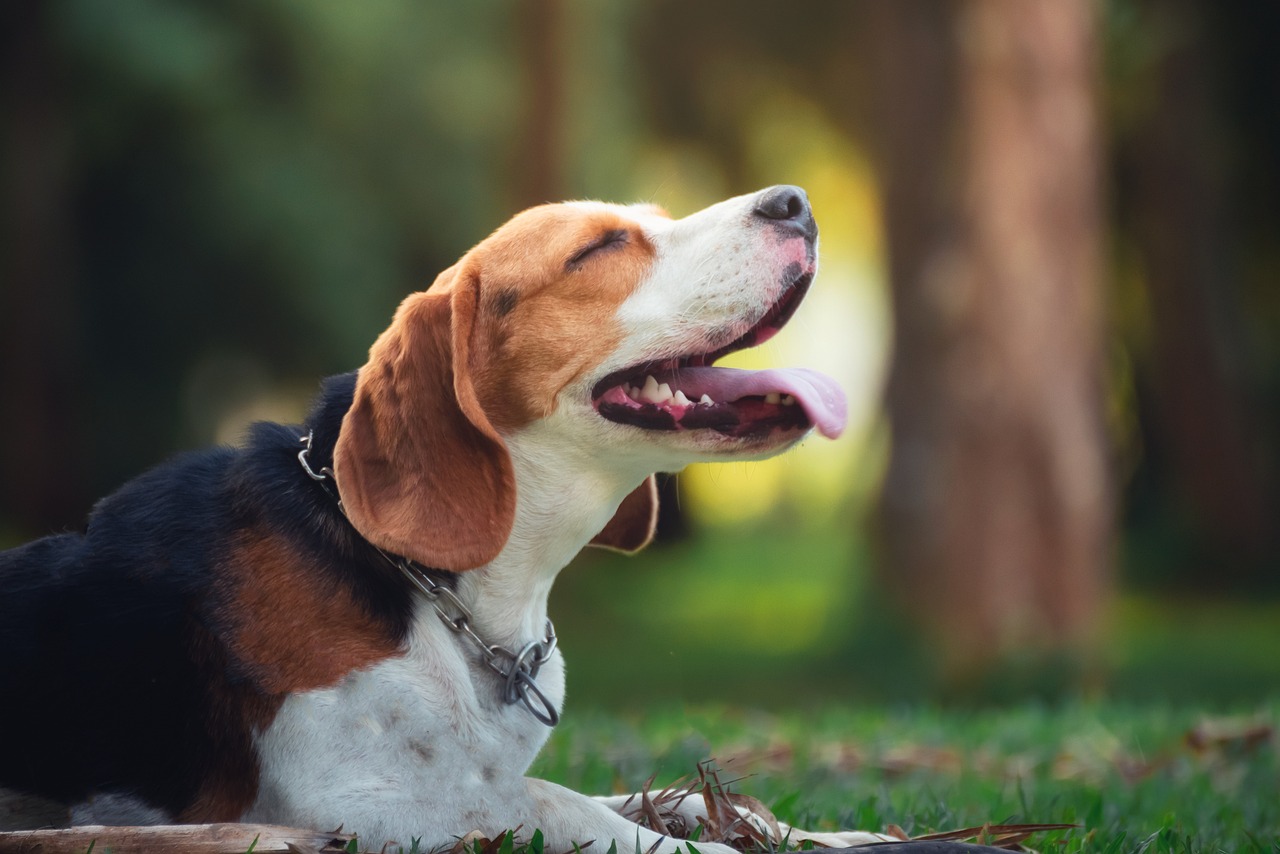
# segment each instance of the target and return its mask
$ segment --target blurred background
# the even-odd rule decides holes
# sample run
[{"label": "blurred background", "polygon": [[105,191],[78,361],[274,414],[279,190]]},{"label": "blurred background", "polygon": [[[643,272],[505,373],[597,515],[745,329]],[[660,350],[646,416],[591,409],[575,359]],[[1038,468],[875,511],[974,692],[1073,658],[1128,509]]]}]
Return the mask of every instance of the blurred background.
[{"label": "blurred background", "polygon": [[1273,695],[1280,686],[1280,156],[1280,4],[1134,0],[1088,3],[676,0],[319,3],[45,0],[0,11],[2,215],[0,270],[0,547],[81,525],[94,500],[177,450],[238,439],[253,419],[299,420],[321,377],[357,367],[399,303],[522,206],[569,197],[658,202],[676,216],[778,182],[805,186],[822,228],[822,268],[814,291],[783,335],[727,365],[812,365],[839,377],[851,397],[851,427],[837,443],[816,439],[769,463],[693,467],[666,482],[662,542],[638,560],[587,552],[565,572],[552,603],[570,664],[570,705],[718,697],[765,705],[824,700],[994,702],[1031,696],[1158,697],[1212,704]]}]

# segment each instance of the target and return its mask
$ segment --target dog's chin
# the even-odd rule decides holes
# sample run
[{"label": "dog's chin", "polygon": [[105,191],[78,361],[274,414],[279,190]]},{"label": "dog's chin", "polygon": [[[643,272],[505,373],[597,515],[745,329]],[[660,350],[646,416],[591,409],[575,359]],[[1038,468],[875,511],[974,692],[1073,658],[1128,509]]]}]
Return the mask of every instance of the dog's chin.
[{"label": "dog's chin", "polygon": [[749,462],[767,459],[791,449],[813,433],[810,426],[761,428],[737,436],[710,430],[643,430],[614,424],[607,424],[605,443],[621,457],[641,461],[648,471],[676,471],[692,463],[717,462]]},{"label": "dog's chin", "polygon": [[792,429],[771,430],[738,437],[718,435],[685,434],[685,445],[698,455],[691,462],[744,462],[764,460],[784,452],[793,447],[811,433],[810,429]]}]

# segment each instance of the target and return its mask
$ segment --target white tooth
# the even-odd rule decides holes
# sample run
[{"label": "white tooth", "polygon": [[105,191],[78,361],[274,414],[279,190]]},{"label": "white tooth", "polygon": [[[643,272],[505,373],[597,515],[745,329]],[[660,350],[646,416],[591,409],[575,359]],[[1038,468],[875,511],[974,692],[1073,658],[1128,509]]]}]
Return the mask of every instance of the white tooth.
[{"label": "white tooth", "polygon": [[765,397],[765,403],[775,405],[780,404],[781,396],[779,393],[774,392],[772,393],[768,393]]},{"label": "white tooth", "polygon": [[691,403],[682,390],[677,390],[674,394],[672,399],[676,405],[684,407],[691,405]]},{"label": "white tooth", "polygon": [[658,393],[662,402],[668,401],[672,398],[673,394],[669,384],[667,383],[661,383],[658,387]]},{"label": "white tooth", "polygon": [[705,405],[713,405],[714,401],[708,395],[704,393],[701,397],[699,403]]},{"label": "white tooth", "polygon": [[784,406],[791,406],[795,404],[795,400],[794,396],[788,394],[783,396],[780,403]]},{"label": "white tooth", "polygon": [[667,399],[661,394],[659,385],[653,376],[646,376],[646,381],[637,398],[639,401],[657,404]]}]

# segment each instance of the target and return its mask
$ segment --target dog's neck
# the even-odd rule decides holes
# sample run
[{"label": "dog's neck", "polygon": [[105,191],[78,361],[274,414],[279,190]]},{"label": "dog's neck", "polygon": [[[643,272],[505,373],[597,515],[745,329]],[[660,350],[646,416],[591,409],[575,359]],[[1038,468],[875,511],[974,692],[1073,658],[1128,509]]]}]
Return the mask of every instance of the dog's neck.
[{"label": "dog's neck", "polygon": [[[560,423],[572,418],[562,410],[504,437],[510,454],[517,488],[514,522],[508,541],[496,558],[484,566],[457,574],[457,595],[472,612],[473,624],[486,642],[517,648],[544,635],[549,593],[559,572],[605,527],[624,498],[651,473],[636,461],[629,468],[616,470],[601,466],[607,455],[566,438],[579,435],[572,424]],[[311,463],[317,468],[331,465],[333,449],[343,417],[351,404],[356,378],[355,372],[328,379],[307,424],[315,432]]]},{"label": "dog's neck", "polygon": [[514,523],[506,545],[495,559],[483,567],[460,574],[458,593],[473,611],[477,625],[498,643],[521,643],[542,636],[550,591],[560,571],[605,527],[624,498],[643,481],[648,472],[625,472],[602,470],[600,456],[539,429],[536,437],[521,433],[507,438],[517,489]]}]

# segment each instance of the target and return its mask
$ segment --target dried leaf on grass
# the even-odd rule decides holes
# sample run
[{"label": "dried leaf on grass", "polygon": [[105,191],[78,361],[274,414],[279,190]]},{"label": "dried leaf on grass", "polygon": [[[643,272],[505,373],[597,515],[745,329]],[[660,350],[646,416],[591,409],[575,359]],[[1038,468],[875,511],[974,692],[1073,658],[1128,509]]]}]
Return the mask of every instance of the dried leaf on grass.
[{"label": "dried leaf on grass", "polygon": [[910,836],[899,826],[895,824],[888,824],[883,832],[887,835],[892,836],[901,841],[910,841]]},{"label": "dried leaf on grass", "polygon": [[[713,761],[699,763],[698,772],[702,794],[708,816],[715,819],[710,838],[741,848],[772,848],[775,841],[783,838],[776,816],[757,799],[730,792],[728,783],[722,783]],[[764,826],[745,818],[741,810],[745,810],[747,815],[754,815]]]},{"label": "dried leaf on grass", "polygon": [[[696,777],[683,777],[656,793],[651,792],[653,777],[620,811],[623,816],[641,825],[673,838],[688,839],[696,834],[698,840],[729,844],[746,851],[775,848],[774,840],[782,838],[781,828],[771,811],[757,799],[730,791],[730,785],[737,780],[723,781],[713,760],[697,764]],[[696,798],[703,809],[689,809],[685,802]],[[754,822],[746,815],[754,816]]]},{"label": "dried leaf on grass", "polygon": [[[661,814],[653,800],[649,795],[649,790],[655,777],[651,776],[639,794],[641,811],[649,827],[659,833],[670,836],[673,831]],[[673,815],[673,819],[679,817]]]},{"label": "dried leaf on grass", "polygon": [[[517,847],[516,837],[523,826],[519,826],[514,829],[501,833],[495,838],[486,837],[480,830],[473,830],[458,838],[452,846],[441,850],[438,854],[512,854]],[[385,850],[382,854],[390,854]]]},{"label": "dried leaf on grass", "polygon": [[1230,750],[1237,749],[1248,751],[1256,749],[1274,740],[1276,728],[1268,721],[1256,719],[1226,718],[1204,718],[1185,734],[1184,742],[1193,752],[1202,753],[1217,750]]},{"label": "dried leaf on grass", "polygon": [[[655,794],[650,794],[653,778],[646,782],[645,786],[621,812],[625,817],[673,838],[687,838],[700,827],[699,840],[726,844],[746,852],[776,851],[784,835],[775,816],[763,803],[752,797],[732,792],[729,786],[738,780],[722,781],[714,759],[698,763],[696,778],[682,778]],[[911,837],[898,825],[889,825],[883,832],[904,841],[976,841],[993,847],[1016,851],[1026,850],[1019,845],[1037,832],[1070,829],[1077,825],[1048,823],[1018,824],[989,824]],[[688,813],[679,812],[687,798],[700,796],[706,816],[700,816],[696,827],[688,827]],[[744,817],[744,813],[755,817],[755,821]]]},{"label": "dried leaf on grass", "polygon": [[[948,746],[908,743],[879,748],[843,740],[816,742],[807,749],[817,765],[844,774],[870,769],[892,778],[913,773],[959,775],[963,770],[976,770],[985,776],[1015,780],[1032,775],[1042,766],[1060,780],[1086,780],[1100,785],[1113,775],[1132,784],[1162,772],[1186,756],[1211,763],[1237,762],[1277,742],[1278,724],[1264,716],[1203,718],[1177,740],[1154,752],[1127,750],[1122,739],[1106,730],[1071,736],[1058,745],[1046,744],[1014,754],[992,749],[965,751]],[[729,745],[730,766],[762,773],[787,772],[795,762],[795,746],[776,740],[766,745]]]},{"label": "dried leaf on grass", "polygon": [[1075,828],[1074,824],[1043,823],[1021,824],[988,824],[979,826],[922,835],[910,838],[914,841],[948,841],[961,842],[973,840],[981,844],[1013,851],[1024,851],[1020,844],[1036,833],[1054,830],[1063,830]]}]

